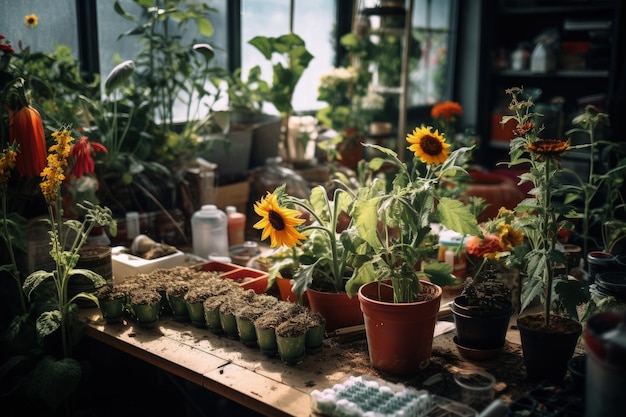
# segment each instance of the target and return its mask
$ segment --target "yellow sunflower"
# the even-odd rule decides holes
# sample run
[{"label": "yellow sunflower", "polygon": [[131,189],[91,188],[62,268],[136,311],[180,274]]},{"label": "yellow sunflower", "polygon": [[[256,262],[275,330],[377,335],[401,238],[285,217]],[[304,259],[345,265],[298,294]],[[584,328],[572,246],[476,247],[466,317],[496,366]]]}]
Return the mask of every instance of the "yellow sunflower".
[{"label": "yellow sunflower", "polygon": [[414,153],[415,157],[419,157],[422,162],[429,164],[441,164],[447,159],[450,153],[448,149],[450,145],[446,143],[443,135],[437,130],[433,132],[431,131],[432,127],[426,127],[422,126],[421,128],[415,128],[412,133],[407,134],[407,140],[411,145],[407,148]]},{"label": "yellow sunflower", "polygon": [[279,205],[276,195],[268,192],[267,195],[254,205],[254,211],[263,218],[252,226],[257,229],[263,229],[261,239],[264,240],[269,236],[271,240],[270,247],[274,248],[284,245],[291,247],[301,243],[307,238],[296,229],[297,226],[305,222],[305,219],[297,218],[301,215],[300,211],[283,207]]},{"label": "yellow sunflower", "polygon": [[26,16],[25,17],[25,24],[30,27],[33,27],[37,25],[38,23],[38,18],[35,14],[31,14]]}]

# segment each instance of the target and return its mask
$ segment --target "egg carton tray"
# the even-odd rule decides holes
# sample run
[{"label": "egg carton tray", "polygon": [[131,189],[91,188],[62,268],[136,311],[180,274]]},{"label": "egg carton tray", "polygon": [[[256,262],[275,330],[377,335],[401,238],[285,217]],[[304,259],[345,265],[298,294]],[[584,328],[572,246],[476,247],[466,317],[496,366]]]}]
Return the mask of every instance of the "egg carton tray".
[{"label": "egg carton tray", "polygon": [[314,412],[327,416],[336,417],[478,417],[477,411],[464,404],[431,394],[427,391],[388,382],[378,378],[362,375],[360,376],[352,376],[341,383],[335,384],[332,388],[311,391],[311,406]]}]

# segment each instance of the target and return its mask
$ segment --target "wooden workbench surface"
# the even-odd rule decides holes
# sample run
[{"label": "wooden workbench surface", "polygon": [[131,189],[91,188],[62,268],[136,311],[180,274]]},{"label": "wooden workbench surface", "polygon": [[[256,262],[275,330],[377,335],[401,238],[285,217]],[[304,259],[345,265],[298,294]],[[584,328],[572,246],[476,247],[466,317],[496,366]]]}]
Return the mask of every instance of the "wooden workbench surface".
[{"label": "wooden workbench surface", "polygon": [[482,368],[497,376],[496,396],[508,402],[521,396],[533,386],[524,381],[525,376],[517,329],[508,330],[507,345],[497,359],[486,362],[469,362],[459,355],[453,342],[454,330],[434,338],[431,364],[421,373],[408,377],[394,377],[377,371],[370,366],[366,342],[363,336],[352,341],[327,339],[321,353],[308,355],[298,365],[286,365],[278,358],[268,357],[255,348],[248,347],[239,341],[211,333],[208,329],[197,328],[190,323],[175,322],[171,317],[162,317],[155,328],[146,330],[127,320],[119,324],[106,324],[97,308],[81,310],[81,317],[87,324],[87,336],[134,356],[165,371],[178,376],[268,416],[311,416],[310,392],[315,389],[322,390],[342,381],[353,375],[368,375],[426,390],[453,400],[460,400],[460,393],[452,379],[454,372],[460,369]]}]

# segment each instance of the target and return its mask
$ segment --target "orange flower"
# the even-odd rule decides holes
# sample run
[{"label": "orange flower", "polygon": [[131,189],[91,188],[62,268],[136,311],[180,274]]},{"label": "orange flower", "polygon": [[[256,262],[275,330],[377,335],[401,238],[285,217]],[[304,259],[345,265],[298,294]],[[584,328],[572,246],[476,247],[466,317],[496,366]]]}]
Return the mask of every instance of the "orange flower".
[{"label": "orange flower", "polygon": [[501,246],[499,237],[493,234],[486,234],[483,239],[476,236],[472,236],[467,239],[466,244],[466,248],[468,253],[475,256],[480,257],[495,257],[496,253],[501,251]]},{"label": "orange flower", "polygon": [[86,173],[94,173],[95,164],[91,154],[100,151],[106,153],[108,152],[105,146],[96,142],[89,142],[87,137],[83,136],[71,149],[70,154],[74,162],[70,172],[71,175],[77,178],[81,178]]},{"label": "orange flower", "polygon": [[17,170],[21,176],[30,177],[39,176],[41,172],[46,165],[46,155],[47,157],[45,134],[40,114],[37,110],[29,106],[26,106],[14,112],[10,117],[9,124],[9,141],[16,141],[19,146],[19,151],[16,161],[16,166]]},{"label": "orange flower", "polygon": [[431,117],[434,119],[442,118],[447,121],[452,121],[455,116],[460,116],[463,112],[462,107],[459,103],[451,101],[444,101],[433,106],[431,110]]},{"label": "orange flower", "polygon": [[547,156],[558,156],[566,152],[569,148],[569,142],[563,141],[556,139],[547,139],[545,140],[538,140],[529,144],[528,149],[529,151],[538,155]]}]

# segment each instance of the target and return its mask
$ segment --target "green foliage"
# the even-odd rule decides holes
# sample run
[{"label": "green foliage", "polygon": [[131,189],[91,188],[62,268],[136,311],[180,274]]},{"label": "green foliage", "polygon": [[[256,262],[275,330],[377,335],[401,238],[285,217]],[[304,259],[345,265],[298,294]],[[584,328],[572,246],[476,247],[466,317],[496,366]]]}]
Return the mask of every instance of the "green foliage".
[{"label": "green foliage", "polygon": [[[141,49],[134,58],[136,73],[133,84],[126,93],[138,99],[146,107],[145,114],[151,122],[147,127],[148,137],[143,137],[139,143],[149,138],[152,142],[152,158],[174,171],[186,161],[171,157],[181,151],[190,158],[198,141],[196,129],[200,124],[196,121],[206,119],[222,93],[220,83],[226,77],[226,71],[215,63],[215,54],[208,40],[213,34],[213,26],[208,16],[217,10],[203,3],[191,3],[180,0],[132,0],[141,10],[138,16],[130,15],[117,0],[114,7],[117,14],[136,25],[118,37],[135,37]],[[184,119],[180,130],[175,115],[175,109],[178,103],[184,104]],[[198,34],[188,41],[182,36],[189,33]]]},{"label": "green foliage", "polygon": [[512,263],[520,265],[525,277],[522,287],[521,300],[521,311],[525,310],[535,299],[540,299],[544,308],[544,326],[549,329],[551,315],[554,310],[563,310],[577,319],[576,307],[580,302],[578,295],[567,284],[567,276],[555,275],[556,266],[567,263],[564,253],[557,248],[558,230],[571,228],[566,216],[573,210],[567,203],[566,195],[567,187],[562,183],[560,175],[562,171],[560,157],[569,147],[568,143],[556,140],[548,141],[540,139],[539,135],[543,128],[540,124],[541,115],[532,112],[534,104],[531,97],[525,97],[522,88],[512,88],[506,91],[511,97],[510,107],[516,115],[503,117],[501,123],[515,120],[517,136],[511,141],[509,166],[523,164],[529,166],[528,171],[520,176],[520,184],[529,183],[533,186],[530,192],[534,197],[523,200],[516,206],[515,211],[518,216],[514,223],[515,227],[521,229],[526,239],[527,246],[525,250],[513,250],[512,255]]},{"label": "green foliage", "polygon": [[304,40],[294,33],[290,33],[276,37],[257,36],[247,42],[256,48],[266,59],[272,63],[273,75],[271,85],[261,84],[259,89],[283,116],[293,113],[292,97],[299,80],[313,58],[312,54],[307,50]]},{"label": "green foliage", "polygon": [[[376,145],[365,144],[385,154],[388,158],[374,158],[369,164],[370,169],[379,170],[385,162],[393,164],[397,170],[389,190],[384,180],[378,178],[360,189],[351,212],[353,224],[359,235],[367,243],[359,248],[354,263],[355,271],[347,293],[354,293],[360,285],[375,280],[381,282],[391,278],[395,302],[411,302],[417,299],[419,288],[419,279],[428,278],[437,283],[445,284],[451,281],[451,266],[434,261],[437,249],[435,237],[431,232],[430,222],[439,222],[445,227],[463,234],[480,235],[480,231],[475,217],[468,206],[446,197],[438,199],[436,190],[440,180],[447,175],[456,175],[465,171],[460,167],[470,148],[460,148],[451,153],[442,165],[429,165],[424,176],[419,171],[419,159],[414,160],[411,167],[399,160],[395,151]],[[424,269],[420,268],[425,260],[428,264]]]},{"label": "green foliage", "polygon": [[[626,169],[626,148],[620,143],[598,140],[596,131],[600,125],[609,126],[608,114],[600,112],[593,105],[587,105],[584,113],[574,118],[573,122],[576,127],[566,132],[566,135],[583,135],[587,137],[588,143],[571,147],[572,150],[583,149],[589,153],[589,172],[587,177],[583,178],[578,171],[564,168],[563,172],[574,178],[574,184],[566,188],[566,202],[570,204],[578,202],[582,202],[582,211],[572,214],[572,218],[579,218],[582,225],[581,233],[583,240],[583,253],[588,253],[591,248],[601,248],[606,251],[610,252],[617,239],[626,237],[626,233],[619,234],[612,236],[606,233],[605,224],[626,215],[626,201],[622,192],[624,185],[624,173]],[[594,228],[602,231],[601,244],[597,236],[593,236],[591,232]]]}]

